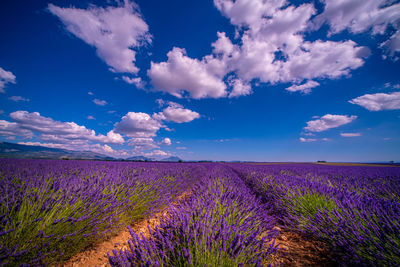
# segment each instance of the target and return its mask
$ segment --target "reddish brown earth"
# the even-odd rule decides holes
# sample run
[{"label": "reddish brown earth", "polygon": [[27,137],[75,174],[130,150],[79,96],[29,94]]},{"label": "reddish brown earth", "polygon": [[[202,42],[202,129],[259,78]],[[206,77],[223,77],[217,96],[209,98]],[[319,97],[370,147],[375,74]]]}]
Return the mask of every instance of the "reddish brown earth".
[{"label": "reddish brown earth", "polygon": [[[112,254],[112,250],[123,250],[128,249],[128,242],[131,236],[128,230],[124,229],[115,236],[103,242],[97,244],[93,246],[93,247],[74,256],[71,259],[64,263],[58,266],[68,267],[95,266],[101,267],[106,266],[110,266],[108,259],[107,253]],[[160,224],[160,218],[163,216],[168,216],[168,207],[163,210],[155,214],[152,218],[143,220],[131,226],[132,230],[136,233],[140,235],[142,233],[146,238],[150,236],[148,226],[153,229]],[[185,192],[177,198],[177,200],[172,204],[175,205],[180,201],[186,198],[190,195],[190,192]]]},{"label": "reddish brown earth", "polygon": [[[284,230],[276,226],[274,229],[280,232],[275,240],[275,244],[278,244],[279,250],[271,263],[276,266],[336,266],[332,259],[332,256],[326,244],[315,240],[309,240],[296,233]],[[107,252],[111,254],[113,249],[121,250],[128,249],[128,241],[131,237],[129,231],[126,229],[121,231],[115,236],[105,241],[95,245],[91,248],[74,256],[68,261],[60,265],[65,267],[96,266],[110,266],[108,261]],[[164,216],[168,216],[168,207],[149,219],[143,220],[131,226],[134,232],[140,235],[142,233],[145,237],[149,237],[149,233],[148,226],[153,229],[160,224],[160,218]],[[187,197],[191,194],[187,192],[176,198],[175,205]]]},{"label": "reddish brown earth", "polygon": [[273,228],[281,232],[275,240],[275,244],[278,244],[279,249],[277,254],[274,258],[273,265],[284,266],[338,266],[333,260],[333,256],[329,248],[325,243],[315,240],[310,240],[297,233],[288,231],[289,230],[283,230],[278,227]]}]

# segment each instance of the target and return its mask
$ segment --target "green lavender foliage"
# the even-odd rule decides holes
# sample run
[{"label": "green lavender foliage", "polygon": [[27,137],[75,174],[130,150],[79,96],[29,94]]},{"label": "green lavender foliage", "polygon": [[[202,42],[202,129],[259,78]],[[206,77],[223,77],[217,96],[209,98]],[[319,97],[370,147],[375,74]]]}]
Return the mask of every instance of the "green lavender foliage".
[{"label": "green lavender foliage", "polygon": [[[184,187],[179,173],[172,172],[166,176],[164,169],[153,165],[140,169],[136,164],[119,166],[111,164],[101,165],[95,170],[90,162],[64,162],[55,168],[55,172],[40,172],[41,168],[35,169],[39,161],[20,161],[27,166],[25,174],[22,166],[20,170],[2,168],[0,174],[0,190],[9,196],[0,202],[0,264],[7,266],[18,266],[22,264],[41,265],[55,264],[68,259],[72,256],[88,247],[109,237],[127,225],[144,218],[166,205],[179,194]],[[57,168],[65,169],[59,173]],[[8,160],[7,165],[14,163]]]}]

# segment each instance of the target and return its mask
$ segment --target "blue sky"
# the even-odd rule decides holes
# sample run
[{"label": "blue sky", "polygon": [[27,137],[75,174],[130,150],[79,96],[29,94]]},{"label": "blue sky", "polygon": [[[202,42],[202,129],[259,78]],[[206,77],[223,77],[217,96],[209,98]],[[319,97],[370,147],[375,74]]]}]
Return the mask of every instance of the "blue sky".
[{"label": "blue sky", "polygon": [[315,161],[379,161],[400,160],[400,1],[369,0],[271,1],[254,0],[166,1],[145,0],[139,1],[27,1],[17,0],[1,3],[0,12],[0,140],[76,150],[88,150],[123,158],[139,155],[160,158],[175,155],[188,160]]}]

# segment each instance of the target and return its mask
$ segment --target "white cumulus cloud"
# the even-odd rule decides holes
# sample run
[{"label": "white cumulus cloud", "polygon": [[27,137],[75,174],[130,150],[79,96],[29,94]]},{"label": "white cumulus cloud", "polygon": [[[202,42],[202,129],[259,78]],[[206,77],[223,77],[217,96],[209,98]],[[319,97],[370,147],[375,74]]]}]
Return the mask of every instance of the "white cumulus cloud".
[{"label": "white cumulus cloud", "polygon": [[30,100],[30,99],[19,96],[13,96],[9,97],[9,99],[15,102],[29,102]]},{"label": "white cumulus cloud", "polygon": [[263,22],[262,18],[265,16],[271,16],[286,3],[286,0],[273,0],[269,1],[259,0],[235,0],[237,1],[229,0],[214,0],[214,4],[226,17],[230,18],[231,24],[238,26],[245,26],[260,27]]},{"label": "white cumulus cloud", "polygon": [[117,133],[124,134],[130,137],[154,137],[159,129],[162,127],[162,124],[157,120],[153,118],[149,115],[145,113],[140,112],[136,113],[137,112],[129,112],[124,116],[123,116],[120,122],[116,123],[114,131]]},{"label": "white cumulus cloud", "polygon": [[0,67],[0,93],[4,93],[5,92],[4,89],[7,84],[12,83],[10,84],[15,84],[16,82],[16,78],[14,74],[12,72],[4,70],[4,69]]},{"label": "white cumulus cloud", "polygon": [[[135,150],[147,150],[157,148],[159,148],[153,138],[156,137],[158,131],[162,128],[168,131],[171,130],[162,123],[165,122],[171,122],[180,123],[189,122],[201,116],[198,113],[184,108],[180,104],[173,102],[168,102],[158,98],[159,107],[161,108],[166,105],[168,106],[161,111],[162,112],[154,113],[152,116],[146,113],[140,112],[129,112],[121,118],[121,121],[114,124],[113,132],[129,137],[128,144],[135,147]],[[171,145],[172,143],[170,138],[166,137],[158,144]]]},{"label": "white cumulus cloud", "polygon": [[339,134],[343,137],[357,137],[361,136],[361,133],[341,133]]},{"label": "white cumulus cloud", "polygon": [[310,80],[306,82],[306,83],[298,85],[296,84],[291,86],[285,89],[292,92],[300,91],[306,94],[311,92],[311,89],[320,85],[319,83],[311,80]]},{"label": "white cumulus cloud", "polygon": [[121,144],[124,143],[124,138],[119,134],[115,132],[113,131],[115,130],[112,130],[108,132],[106,136],[102,135],[99,135],[93,140],[105,143]]},{"label": "white cumulus cloud", "polygon": [[72,141],[74,142],[64,143],[53,143],[31,142],[18,142],[18,144],[33,146],[39,146],[51,148],[64,149],[75,151],[90,151],[98,153],[105,154],[112,156],[120,156],[124,154],[122,151],[118,151],[113,149],[113,148],[108,145],[92,144],[78,142]]},{"label": "white cumulus cloud", "polygon": [[96,134],[94,130],[87,129],[85,126],[81,126],[73,122],[64,122],[56,121],[51,118],[42,116],[37,112],[17,111],[10,114],[11,119],[16,123],[15,125],[18,129],[25,130],[41,134],[40,138],[46,138],[47,140],[51,139],[51,140],[65,143],[71,140],[81,140],[115,144],[120,144],[124,142],[124,140],[121,135],[117,134],[112,131],[108,132],[106,136],[101,134]]},{"label": "white cumulus cloud", "polygon": [[91,151],[101,153],[105,153],[109,155],[119,156],[121,152],[113,150],[111,146],[106,144],[121,144],[125,142],[122,136],[111,131],[106,134],[108,135],[96,134],[94,130],[87,129],[85,126],[81,126],[73,122],[64,122],[56,121],[50,118],[41,116],[38,112],[17,111],[10,114],[10,116],[13,122],[11,122],[0,120],[0,135],[5,136],[5,138],[15,140],[16,138],[31,139],[34,137],[44,142],[22,142],[22,144],[31,145],[38,145],[47,147],[58,148],[80,151]]},{"label": "white cumulus cloud", "polygon": [[167,54],[168,58],[166,62],[152,63],[148,74],[152,83],[158,90],[167,92],[177,97],[183,97],[186,91],[192,99],[207,98],[234,97],[252,94],[251,82],[260,82],[273,85],[280,83],[294,83],[288,90],[307,93],[318,84],[314,79],[333,79],[349,75],[351,71],[360,67],[364,64],[364,60],[370,53],[368,48],[359,46],[353,41],[324,41],[320,39],[313,41],[306,41],[305,36],[310,29],[310,21],[317,12],[313,4],[303,4],[298,6],[290,5],[287,1],[279,0],[266,1],[262,0],[215,0],[214,4],[235,26],[238,40],[234,45],[224,32],[217,32],[218,38],[212,45],[213,49],[211,54],[205,56],[201,59],[191,58],[187,55],[185,49],[176,47]]},{"label": "white cumulus cloud", "polygon": [[172,143],[171,139],[167,137],[168,138],[164,138],[161,143],[164,145],[168,145],[168,146],[172,144]]},{"label": "white cumulus cloud", "polygon": [[232,91],[229,93],[229,97],[236,97],[241,96],[248,95],[252,93],[252,89],[250,84],[242,81],[242,80],[236,78],[236,79],[231,80],[229,83],[232,87]]},{"label": "white cumulus cloud", "polygon": [[161,112],[153,114],[153,118],[162,121],[162,120],[175,122],[176,123],[184,123],[192,121],[195,119],[200,118],[200,114],[196,112],[189,109],[184,108],[183,106],[177,103],[173,102],[166,102],[158,98],[157,102],[158,102],[160,106],[167,105],[169,105]]},{"label": "white cumulus cloud", "polygon": [[301,137],[298,139],[302,142],[313,142],[317,141],[317,139],[311,138],[305,138]]},{"label": "white cumulus cloud", "polygon": [[131,78],[127,76],[122,76],[122,80],[129,84],[133,84],[138,88],[140,89],[144,89],[145,83],[140,77],[132,78]]},{"label": "white cumulus cloud", "polygon": [[6,120],[0,120],[0,135],[3,136],[7,137],[10,139],[15,139],[15,137],[22,137],[25,139],[29,139],[33,138],[34,134],[31,130],[21,128],[19,124],[14,122],[4,121]]},{"label": "white cumulus cloud", "polygon": [[96,105],[103,106],[107,105],[107,102],[104,100],[95,99],[94,98],[93,103],[95,103]]},{"label": "white cumulus cloud", "polygon": [[347,29],[352,33],[358,34],[356,33],[368,32],[373,35],[381,34],[382,35],[386,33],[389,27],[394,27],[395,33],[386,40],[381,46],[389,49],[392,56],[393,56],[395,52],[400,52],[400,35],[399,31],[400,27],[400,3],[396,3],[396,1],[380,0],[321,0],[325,5],[324,11],[313,20],[314,25],[317,29],[325,23],[327,23],[330,27],[330,33],[335,34]]},{"label": "white cumulus cloud", "polygon": [[98,56],[102,59],[111,67],[114,72],[127,73],[137,73],[138,69],[134,64],[136,57],[136,53],[135,49],[151,42],[148,26],[137,9],[137,6],[132,2],[128,1],[124,1],[124,5],[120,5],[116,7],[112,6],[104,8],[91,5],[86,9],[82,9],[71,7],[63,8],[49,3],[48,10],[62,21],[68,31],[88,44],[95,47]]},{"label": "white cumulus cloud", "polygon": [[222,81],[223,75],[219,74],[215,68],[220,68],[220,66],[215,66],[215,62],[209,61],[207,57],[202,60],[194,59],[187,56],[185,49],[178,48],[174,47],[172,51],[167,53],[168,58],[167,62],[155,63],[151,61],[151,67],[148,73],[152,83],[156,88],[158,90],[167,92],[177,97],[182,97],[185,91],[189,93],[191,97],[197,99],[209,97],[213,98],[217,98],[226,96],[226,84]]},{"label": "white cumulus cloud", "polygon": [[129,146],[133,146],[135,151],[140,151],[154,149],[160,147],[154,142],[153,138],[149,137],[132,137],[134,138],[130,138],[128,141]]},{"label": "white cumulus cloud", "polygon": [[358,117],[354,115],[350,116],[344,115],[337,115],[327,114],[318,119],[307,122],[307,126],[304,129],[311,132],[320,132],[325,131],[329,129],[338,127],[349,123],[353,121]]},{"label": "white cumulus cloud", "polygon": [[164,151],[160,150],[154,150],[150,152],[144,154],[145,156],[150,157],[156,156],[157,157],[169,156],[170,154]]},{"label": "white cumulus cloud", "polygon": [[350,103],[359,105],[371,111],[391,110],[395,110],[400,109],[400,92],[396,92],[388,94],[384,93],[368,94],[358,97],[349,101]]},{"label": "white cumulus cloud", "polygon": [[162,112],[162,113],[165,117],[166,122],[167,121],[172,121],[178,123],[184,123],[189,122],[195,119],[200,118],[200,114],[191,110],[179,107],[170,107],[172,106],[165,108]]}]

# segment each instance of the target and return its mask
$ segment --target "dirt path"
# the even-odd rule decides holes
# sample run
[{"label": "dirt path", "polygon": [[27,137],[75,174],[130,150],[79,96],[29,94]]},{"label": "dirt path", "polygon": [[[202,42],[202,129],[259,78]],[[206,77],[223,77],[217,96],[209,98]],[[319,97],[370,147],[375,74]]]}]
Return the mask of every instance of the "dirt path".
[{"label": "dirt path", "polygon": [[[79,267],[83,266],[88,267],[96,266],[101,267],[106,266],[110,266],[108,259],[107,252],[112,254],[112,250],[115,249],[119,250],[128,248],[128,242],[131,236],[128,230],[124,229],[115,236],[105,241],[98,244],[93,247],[74,256],[71,259],[59,266],[68,267]],[[131,226],[134,232],[138,234],[143,233],[144,237],[149,237],[148,224],[152,229],[156,226],[160,224],[160,217],[168,215],[168,207],[159,212],[155,214],[152,218],[143,220]],[[190,195],[190,192],[185,192],[179,196],[172,204],[176,204],[180,201],[186,198]]]},{"label": "dirt path", "polygon": [[[275,244],[279,244],[280,249],[274,259],[273,265],[284,266],[338,266],[332,261],[332,256],[327,245],[319,241],[313,240],[308,240],[304,238],[299,234],[276,227],[274,229],[280,232],[278,236],[275,240]],[[96,266],[101,267],[106,266],[110,266],[107,255],[114,249],[120,250],[123,249],[128,249],[128,242],[131,236],[128,230],[124,229],[115,236],[83,252],[79,253],[63,264],[58,266],[69,267],[78,267],[85,266],[89,267]],[[145,237],[149,237],[148,225],[152,229],[160,223],[160,218],[168,215],[168,207],[155,214],[152,218],[143,220],[131,226],[134,232],[140,235],[142,233]],[[190,195],[190,192],[185,192],[176,199],[172,204],[176,204]]]},{"label": "dirt path", "polygon": [[299,234],[285,230],[280,229],[279,227],[275,227],[276,231],[277,230],[281,232],[275,240],[275,244],[279,244],[280,249],[276,255],[274,264],[276,264],[279,266],[286,266],[290,267],[295,266],[338,266],[333,260],[333,256],[330,251],[327,245],[322,242],[315,240],[308,240],[303,237]]}]

